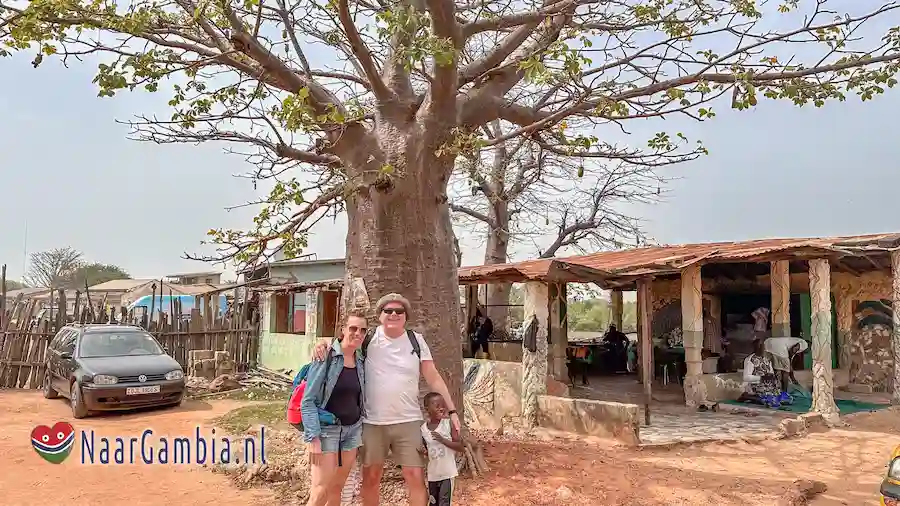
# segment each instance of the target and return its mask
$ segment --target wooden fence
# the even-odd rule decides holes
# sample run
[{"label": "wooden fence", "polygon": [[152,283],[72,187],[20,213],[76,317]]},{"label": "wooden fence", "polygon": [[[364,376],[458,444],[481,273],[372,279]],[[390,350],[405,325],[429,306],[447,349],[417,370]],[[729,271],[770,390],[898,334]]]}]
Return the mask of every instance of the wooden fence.
[{"label": "wooden fence", "polygon": [[[236,372],[246,371],[255,366],[258,347],[258,326],[251,323],[250,307],[240,303],[236,309],[233,305],[225,314],[217,314],[210,303],[206,306],[209,310],[202,317],[199,309],[193,309],[189,315],[182,315],[177,299],[165,312],[157,313],[157,319],[153,321],[128,322],[124,310],[117,319],[114,310],[109,315],[102,305],[95,307],[86,303],[82,308],[76,299],[74,323],[64,309],[55,314],[49,311],[40,312],[44,303],[34,300],[23,300],[21,294],[6,309],[0,303],[0,388],[39,388],[43,385],[48,344],[64,325],[76,323],[113,323],[136,324],[150,331],[166,349],[167,353],[179,362],[187,374],[190,352],[196,350],[228,351],[235,364]],[[66,308],[64,291],[59,290],[58,308]]]}]

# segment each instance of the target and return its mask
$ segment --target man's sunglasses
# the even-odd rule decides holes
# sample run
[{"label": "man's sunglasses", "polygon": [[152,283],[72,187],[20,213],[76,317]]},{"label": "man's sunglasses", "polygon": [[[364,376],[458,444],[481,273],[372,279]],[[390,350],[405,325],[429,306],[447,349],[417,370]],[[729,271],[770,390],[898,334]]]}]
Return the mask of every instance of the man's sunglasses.
[{"label": "man's sunglasses", "polygon": [[397,308],[386,308],[381,311],[386,314],[395,314],[400,315],[405,314],[405,309]]},{"label": "man's sunglasses", "polygon": [[347,330],[351,333],[357,333],[366,330],[365,327],[349,326],[348,325]]}]

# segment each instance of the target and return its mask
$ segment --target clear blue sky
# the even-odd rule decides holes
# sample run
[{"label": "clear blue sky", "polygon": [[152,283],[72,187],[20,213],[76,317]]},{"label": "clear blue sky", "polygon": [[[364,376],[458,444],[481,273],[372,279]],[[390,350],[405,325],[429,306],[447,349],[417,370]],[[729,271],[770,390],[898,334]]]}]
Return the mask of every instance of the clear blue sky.
[{"label": "clear blue sky", "polygon": [[[27,54],[0,62],[5,79],[0,82],[0,149],[2,153],[2,181],[0,263],[8,263],[11,279],[22,276],[25,219],[28,219],[27,251],[69,246],[83,251],[87,259],[121,265],[135,277],[149,277],[210,267],[180,258],[184,251],[197,252],[209,227],[245,227],[253,214],[247,210],[227,212],[222,208],[253,198],[252,182],[232,176],[248,170],[241,157],[224,154],[222,144],[156,146],[126,139],[127,127],[115,123],[139,112],[165,114],[164,97],[129,92],[113,99],[99,99],[91,82],[95,66],[75,64],[67,70],[53,60],[34,70]],[[900,145],[891,140],[900,108],[900,89],[863,104],[855,96],[844,103],[831,103],[822,109],[765,101],[752,111],[729,111],[727,103],[720,103],[713,123],[695,124],[672,118],[663,125],[629,125],[638,131],[681,130],[692,138],[702,138],[712,154],[694,162],[667,169],[667,175],[683,178],[673,184],[666,203],[634,210],[646,220],[646,230],[659,241],[669,243],[733,240],[778,236],[814,236],[899,231]],[[322,257],[343,256],[343,229],[330,223],[319,227],[310,247]],[[480,263],[481,251],[467,247],[465,264]]]}]

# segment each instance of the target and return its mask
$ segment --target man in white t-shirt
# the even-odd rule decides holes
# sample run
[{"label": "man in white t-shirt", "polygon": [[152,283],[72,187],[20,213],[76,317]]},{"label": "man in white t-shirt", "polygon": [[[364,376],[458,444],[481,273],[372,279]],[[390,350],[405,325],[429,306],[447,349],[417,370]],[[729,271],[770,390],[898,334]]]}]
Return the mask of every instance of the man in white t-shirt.
[{"label": "man in white t-shirt", "polygon": [[[380,486],[385,460],[390,452],[393,461],[402,467],[402,473],[407,486],[410,506],[427,506],[427,494],[424,471],[426,463],[418,451],[422,444],[421,427],[424,419],[418,398],[420,374],[431,389],[445,399],[453,428],[460,431],[460,420],[447,387],[435,365],[429,348],[422,335],[416,332],[412,333],[420,350],[418,356],[406,328],[411,307],[409,301],[399,294],[387,294],[377,302],[376,309],[380,323],[364,347],[365,365],[365,400],[363,424],[363,474],[362,497],[364,506],[379,506]],[[319,342],[314,353],[315,358],[324,357],[327,343]]]}]

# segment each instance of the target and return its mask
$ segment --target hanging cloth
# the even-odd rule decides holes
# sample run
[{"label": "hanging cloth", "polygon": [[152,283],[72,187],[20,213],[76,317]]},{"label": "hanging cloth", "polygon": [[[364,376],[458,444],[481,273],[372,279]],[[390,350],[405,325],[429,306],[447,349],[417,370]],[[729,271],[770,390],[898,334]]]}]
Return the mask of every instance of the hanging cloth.
[{"label": "hanging cloth", "polygon": [[525,328],[523,336],[523,345],[528,351],[533,353],[537,351],[537,335],[539,327],[539,323],[536,315],[533,315],[527,327]]}]

